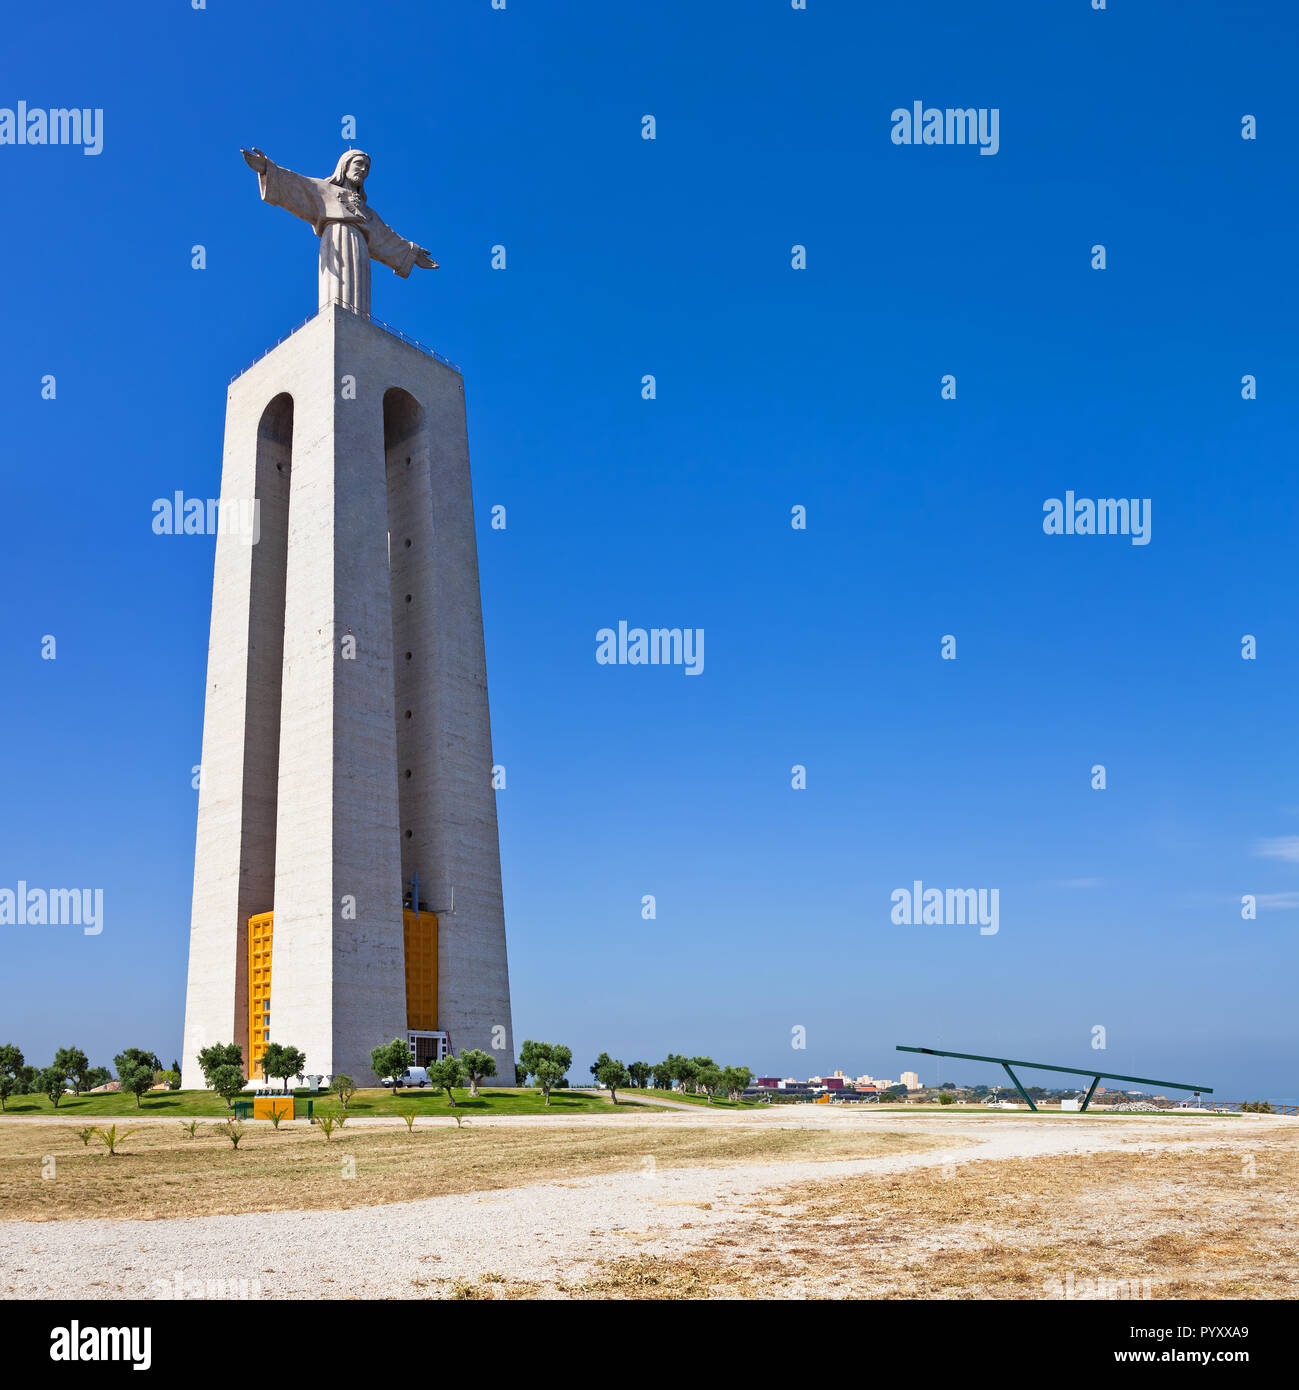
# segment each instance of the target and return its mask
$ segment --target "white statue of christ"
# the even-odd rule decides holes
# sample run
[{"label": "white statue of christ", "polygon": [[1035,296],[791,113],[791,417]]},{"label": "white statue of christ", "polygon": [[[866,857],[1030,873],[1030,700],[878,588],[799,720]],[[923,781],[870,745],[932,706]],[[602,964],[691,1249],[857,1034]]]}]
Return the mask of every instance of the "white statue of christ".
[{"label": "white statue of christ", "polygon": [[413,266],[438,268],[428,251],[398,235],[368,206],[363,185],[370,168],[370,157],[362,150],[350,149],[339,158],[334,174],[325,180],[304,176],[275,164],[259,148],[240,150],[247,164],[258,173],[261,199],[310,223],[320,238],[319,275],[319,307],[336,301],[359,313],[370,313],[370,262],[372,258],[392,268],[400,277],[407,278]]}]

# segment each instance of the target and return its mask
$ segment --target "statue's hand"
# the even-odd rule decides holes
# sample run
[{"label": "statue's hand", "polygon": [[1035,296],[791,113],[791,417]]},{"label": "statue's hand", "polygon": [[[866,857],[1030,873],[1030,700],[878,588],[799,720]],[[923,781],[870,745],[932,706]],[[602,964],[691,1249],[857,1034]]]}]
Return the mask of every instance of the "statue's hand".
[{"label": "statue's hand", "polygon": [[426,249],[416,246],[415,249],[414,264],[422,268],[430,269],[439,268],[437,262],[433,260],[430,254]]},{"label": "statue's hand", "polygon": [[254,147],[250,149],[241,149],[241,153],[245,161],[252,169],[260,174],[266,171],[268,162],[267,158],[261,150]]}]

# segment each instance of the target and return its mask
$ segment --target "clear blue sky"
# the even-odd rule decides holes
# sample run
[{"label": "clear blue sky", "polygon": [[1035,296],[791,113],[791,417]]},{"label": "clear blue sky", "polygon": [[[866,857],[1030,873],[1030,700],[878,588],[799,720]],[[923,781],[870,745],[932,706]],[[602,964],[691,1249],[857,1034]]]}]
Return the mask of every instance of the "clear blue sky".
[{"label": "clear blue sky", "polygon": [[[226,380],[315,309],[315,244],[308,228],[260,202],[240,144],[308,173],[332,170],[348,113],[373,161],[370,201],[444,267],[403,282],[375,267],[374,311],[462,364],[466,376],[496,754],[509,779],[498,798],[516,1034],[571,1042],[580,1076],[597,1050],[650,1061],[675,1050],[798,1077],[836,1067],[896,1077],[899,1041],[1207,1082],[1226,1096],[1295,1096],[1294,945],[1299,912],[1296,561],[1295,6],[1202,1],[900,6],[831,0],[625,5],[529,0],[387,7],[212,2],[204,13],[184,5],[24,7],[10,17],[1,105],[103,107],[104,151],[0,146],[13,211],[1,230],[10,269],[0,363],[5,399],[0,885],[103,887],[106,930],[4,927],[0,1031],[38,1061],[74,1042],[104,1063],[124,1044],[180,1053],[213,540],[151,533],[155,497],[218,495]],[[619,621],[706,629],[706,673],[596,665],[594,633]],[[1152,498],[1153,543],[1043,535],[1042,501],[1064,494]],[[889,113],[913,102],[1000,110],[1000,151],[893,145]],[[889,893],[919,878],[929,886],[998,888],[1001,931],[892,924]],[[953,1062],[942,1077],[992,1080],[991,1072]],[[1241,920],[1243,893],[1261,895],[1257,920]]]}]

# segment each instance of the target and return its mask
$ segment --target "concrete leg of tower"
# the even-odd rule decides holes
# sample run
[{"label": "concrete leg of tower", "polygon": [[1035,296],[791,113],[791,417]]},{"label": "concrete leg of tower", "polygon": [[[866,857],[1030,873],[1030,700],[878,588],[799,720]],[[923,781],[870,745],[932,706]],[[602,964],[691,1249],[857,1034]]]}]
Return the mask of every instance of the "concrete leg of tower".
[{"label": "concrete leg of tower", "polygon": [[[419,873],[425,905],[439,913],[439,1020],[458,1051],[479,1046],[497,1057],[498,1084],[512,1084],[514,1060],[481,617],[462,380],[456,371],[358,315],[329,306],[236,381],[229,394],[223,496],[246,496],[254,483],[263,502],[262,535],[256,548],[218,538],[184,1059],[187,1084],[197,1084],[197,1048],[232,1038],[247,1047],[246,916],[275,907],[270,1036],[304,1050],[308,1069],[372,1082],[369,1049],[406,1033],[401,901],[404,881]],[[286,410],[291,411],[291,453],[284,442]]]},{"label": "concrete leg of tower", "polygon": [[354,316],[341,338],[340,363],[364,363],[383,393],[389,504],[403,881],[419,873],[422,900],[439,916],[438,1025],[449,1034],[455,1052],[478,1048],[494,1056],[498,1071],[487,1085],[513,1086],[516,1049],[512,1025],[495,796],[492,786],[492,744],[463,379],[457,371]]},{"label": "concrete leg of tower", "polygon": [[245,377],[231,387],[228,399],[221,495],[222,517],[234,516],[255,497],[259,503],[255,533],[222,530],[217,539],[204,720],[185,1027],[182,1044],[182,1078],[187,1088],[203,1085],[197,1053],[213,1043],[240,1043],[247,1059],[247,921],[251,915],[271,909],[274,893],[277,782],[287,521],[294,402],[263,375],[251,383]]}]

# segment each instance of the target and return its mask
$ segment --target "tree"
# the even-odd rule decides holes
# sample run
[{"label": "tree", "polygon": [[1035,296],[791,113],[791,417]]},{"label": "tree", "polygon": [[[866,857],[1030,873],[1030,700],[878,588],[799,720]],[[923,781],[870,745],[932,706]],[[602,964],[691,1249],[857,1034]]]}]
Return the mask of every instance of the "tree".
[{"label": "tree", "polygon": [[627,1066],[627,1070],[632,1084],[639,1088],[644,1089],[648,1087],[650,1075],[652,1070],[650,1064],[642,1061],[635,1061]]},{"label": "tree", "polygon": [[180,1064],[178,1060],[174,1058],[170,1070],[176,1073],[177,1077],[176,1089],[179,1089],[181,1070]]},{"label": "tree", "polygon": [[338,1074],[334,1076],[332,1089],[339,1097],[341,1107],[345,1112],[349,1102],[357,1089],[356,1085],[352,1078],[345,1074]]},{"label": "tree", "polygon": [[528,1074],[526,1068],[524,1068],[520,1062],[516,1061],[514,1069],[515,1071],[515,1085],[520,1088],[526,1087]]},{"label": "tree", "polygon": [[671,1065],[666,1059],[652,1066],[652,1078],[655,1087],[659,1089],[670,1090],[673,1078]]},{"label": "tree", "polygon": [[75,1095],[79,1096],[86,1076],[90,1068],[89,1059],[84,1051],[74,1046],[57,1049],[52,1066],[61,1070],[65,1078],[72,1082]]},{"label": "tree", "polygon": [[939,1096],[939,1101],[940,1105],[951,1105],[956,1103],[956,1097],[950,1090],[943,1090]]},{"label": "tree", "polygon": [[683,1093],[688,1089],[692,1091],[697,1090],[697,1080],[700,1068],[694,1060],[680,1056],[672,1058],[673,1075]]},{"label": "tree", "polygon": [[562,1045],[525,1039],[519,1054],[519,1059],[527,1075],[535,1076],[543,1095],[546,1106],[550,1105],[550,1092],[563,1081],[572,1064],[572,1048]]},{"label": "tree", "polygon": [[[689,1060],[697,1070],[694,1085],[697,1094],[703,1088],[702,1081],[698,1079],[698,1073],[703,1071],[706,1068],[717,1068],[714,1060],[710,1057],[694,1057]],[[717,1069],[720,1075],[720,1068]]]},{"label": "tree", "polygon": [[161,1078],[167,1085],[169,1090],[178,1090],[180,1085],[180,1073],[175,1068],[161,1072]]},{"label": "tree", "polygon": [[0,1045],[0,1113],[4,1110],[6,1101],[10,1095],[25,1093],[19,1088],[23,1085],[22,1076],[25,1069],[24,1055],[16,1045],[9,1043]]},{"label": "tree", "polygon": [[731,1100],[735,1102],[740,1101],[743,1091],[750,1085],[752,1078],[752,1074],[749,1068],[729,1066],[722,1071],[722,1086]]},{"label": "tree", "polygon": [[227,1107],[231,1108],[234,1097],[241,1093],[244,1087],[244,1079],[242,1067],[227,1063],[218,1066],[205,1076],[211,1089],[226,1100]]},{"label": "tree", "polygon": [[553,1089],[562,1088],[566,1085],[566,1079],[560,1064],[547,1060],[542,1060],[536,1064],[535,1074],[538,1085],[542,1091],[545,1105],[549,1108],[550,1102],[550,1094]]},{"label": "tree", "polygon": [[106,1067],[92,1067],[86,1075],[86,1089],[93,1090],[106,1084],[113,1079],[111,1070]]},{"label": "tree", "polygon": [[710,1105],[716,1092],[722,1085],[722,1071],[714,1064],[709,1062],[705,1065],[699,1066],[696,1072],[696,1087],[703,1090],[707,1096]]},{"label": "tree", "polygon": [[60,1067],[51,1066],[43,1069],[39,1072],[36,1081],[37,1090],[48,1097],[56,1109],[65,1090],[66,1076]]},{"label": "tree", "polygon": [[[119,1068],[118,1079],[123,1092],[134,1094],[137,1102],[137,1109],[141,1108],[141,1097],[152,1086],[154,1072],[149,1068],[138,1063],[128,1062]],[[240,1083],[242,1087],[242,1073],[239,1072]]]},{"label": "tree", "polygon": [[23,1065],[18,1069],[17,1076],[18,1081],[17,1094],[39,1094],[39,1083],[40,1069],[31,1065]]},{"label": "tree", "polygon": [[479,1096],[479,1082],[487,1077],[497,1075],[497,1067],[495,1059],[491,1054],[479,1049],[468,1049],[461,1052],[459,1060],[469,1083],[469,1093],[471,1097]]},{"label": "tree", "polygon": [[440,1061],[434,1063],[427,1068],[430,1082],[437,1088],[445,1090],[451,1107],[455,1108],[456,1103],[453,1092],[454,1087],[464,1085],[465,1074],[461,1059],[449,1055]]},{"label": "tree", "polygon": [[626,1087],[630,1085],[631,1081],[628,1069],[621,1060],[613,1059],[602,1053],[597,1073],[597,1080],[610,1091],[611,1101],[616,1104],[616,1087],[621,1086]]},{"label": "tree", "polygon": [[[215,1043],[199,1051],[197,1060],[204,1077],[205,1086],[211,1089],[216,1089],[214,1078],[217,1070],[229,1066],[237,1067],[242,1077],[243,1063],[242,1047],[236,1043]],[[115,1061],[119,1068],[119,1076],[123,1057],[119,1056]],[[152,1065],[157,1059],[148,1054]]]},{"label": "tree", "polygon": [[278,1078],[282,1080],[282,1088],[287,1095],[287,1077],[305,1072],[306,1059],[301,1050],[293,1046],[276,1042],[267,1043],[262,1059],[263,1074],[268,1078]]},{"label": "tree", "polygon": [[[138,1065],[147,1067],[151,1073],[162,1070],[162,1064],[156,1054],[144,1049],[134,1048],[127,1048],[114,1057],[114,1066],[120,1076],[121,1069],[125,1065]],[[241,1060],[241,1055],[233,1060],[238,1064]]]},{"label": "tree", "polygon": [[406,1070],[412,1065],[413,1057],[408,1040],[395,1038],[391,1043],[372,1049],[371,1054],[372,1069],[381,1082],[384,1077],[391,1077],[393,1096],[397,1095],[399,1081]]}]

